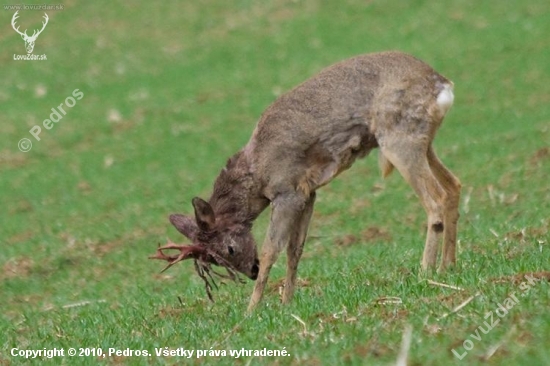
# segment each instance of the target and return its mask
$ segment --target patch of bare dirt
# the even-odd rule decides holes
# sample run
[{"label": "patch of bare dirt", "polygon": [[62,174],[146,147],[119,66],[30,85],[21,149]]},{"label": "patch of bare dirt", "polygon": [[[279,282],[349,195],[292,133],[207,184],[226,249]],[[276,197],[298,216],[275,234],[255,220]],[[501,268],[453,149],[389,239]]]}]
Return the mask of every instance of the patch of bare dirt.
[{"label": "patch of bare dirt", "polygon": [[541,164],[544,160],[549,159],[550,159],[550,147],[544,147],[539,149],[531,156],[530,160],[530,164],[534,166]]},{"label": "patch of bare dirt", "polygon": [[[280,278],[269,285],[267,289],[268,293],[275,293],[277,292],[282,295],[282,290],[284,289],[285,283],[285,278]],[[295,288],[296,289],[303,287],[308,287],[311,285],[311,281],[307,279],[302,278],[298,278],[296,281]]]},{"label": "patch of bare dirt", "polygon": [[9,211],[10,214],[25,213],[33,211],[33,206],[31,202],[25,199],[22,199],[15,204],[15,207],[11,207]]},{"label": "patch of bare dirt", "polygon": [[14,235],[6,239],[7,244],[15,244],[26,241],[32,238],[34,235],[32,231],[26,231]]},{"label": "patch of bare dirt", "polygon": [[374,226],[363,230],[360,236],[357,236],[352,234],[348,234],[338,238],[336,238],[335,242],[337,245],[346,247],[361,243],[384,242],[391,241],[392,238],[390,233],[384,228]]},{"label": "patch of bare dirt", "polygon": [[33,260],[27,257],[21,257],[19,258],[11,259],[6,262],[3,266],[0,275],[0,279],[4,280],[5,279],[27,277],[29,276],[34,265]]},{"label": "patch of bare dirt", "polygon": [[389,354],[393,354],[394,350],[385,345],[381,343],[375,338],[371,340],[365,345],[360,345],[356,346],[354,350],[356,354],[357,354],[363,357],[372,356],[377,358],[379,357],[383,357]]},{"label": "patch of bare dirt", "polygon": [[21,153],[17,150],[5,149],[0,152],[0,166],[4,166],[10,168],[17,168],[26,165],[29,161],[29,155],[27,154]]},{"label": "patch of bare dirt", "polygon": [[549,231],[548,222],[543,226],[537,227],[527,227],[520,230],[509,232],[504,235],[505,241],[516,242],[523,245],[524,244],[532,239],[539,240],[537,239],[544,240],[548,235]]},{"label": "patch of bare dirt", "polygon": [[387,230],[383,228],[374,227],[370,227],[368,228],[362,232],[361,237],[363,240],[367,242],[382,241],[387,242],[385,241],[390,241],[392,238],[388,231]]},{"label": "patch of bare dirt", "polygon": [[87,195],[91,193],[92,192],[92,188],[90,184],[86,181],[80,181],[77,186],[78,189],[82,194]]},{"label": "patch of bare dirt", "polygon": [[356,236],[352,234],[348,234],[343,236],[336,238],[335,242],[338,246],[342,246],[346,247],[354,245],[360,242],[359,238]]},{"label": "patch of bare dirt", "polygon": [[543,280],[550,281],[550,271],[541,271],[537,272],[529,272],[512,275],[503,276],[491,279],[491,282],[496,283],[512,283],[516,285],[526,281],[526,277],[533,278],[537,280]]}]

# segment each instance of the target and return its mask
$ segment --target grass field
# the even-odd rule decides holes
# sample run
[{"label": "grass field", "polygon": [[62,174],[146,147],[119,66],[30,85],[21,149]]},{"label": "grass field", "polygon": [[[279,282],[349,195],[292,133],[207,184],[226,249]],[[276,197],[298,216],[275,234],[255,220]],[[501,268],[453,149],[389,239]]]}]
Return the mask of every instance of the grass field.
[{"label": "grass field", "polygon": [[[13,54],[25,54],[23,41],[9,25],[15,11],[0,9],[0,284],[0,365],[15,365],[30,361],[12,355],[13,350],[65,349],[65,357],[31,359],[30,364],[171,364],[394,365],[407,327],[412,329],[409,357],[410,365],[548,365],[550,332],[550,88],[550,5],[547,0],[473,1],[324,1],[318,0],[208,1],[148,1],[133,5],[103,1],[66,3],[63,10],[48,11],[49,23],[37,40],[33,54],[47,54],[47,61],[14,61]],[[425,215],[417,198],[397,173],[382,181],[375,154],[358,162],[319,193],[310,233],[299,269],[299,287],[291,305],[281,306],[278,291],[286,270],[284,255],[274,267],[263,304],[250,316],[244,316],[254,283],[221,285],[210,304],[190,261],[159,274],[164,264],[146,259],[165,238],[186,242],[167,221],[168,213],[192,213],[191,199],[196,195],[208,199],[214,179],[229,157],[246,143],[261,112],[279,95],[331,63],[358,54],[395,48],[412,53],[455,82],[455,104],[434,141],[440,158],[463,182],[459,236],[459,265],[453,272],[424,275],[419,266],[424,240]],[[29,132],[77,90],[83,95],[49,131],[43,127],[38,142]],[[20,28],[39,28],[43,11],[20,11]],[[229,356],[229,350],[285,350],[290,356]],[[148,350],[150,357],[115,355],[97,358],[97,349]],[[192,358],[155,355],[155,348],[196,350]],[[269,217],[268,210],[258,220],[253,230],[260,246]],[[87,349],[88,357],[66,356],[70,347]],[[17,147],[21,138],[30,139],[33,148],[24,154]],[[226,351],[228,356],[209,356],[209,350]],[[494,328],[485,334],[490,322],[487,314],[494,314]],[[208,350],[198,359],[197,350]]]}]

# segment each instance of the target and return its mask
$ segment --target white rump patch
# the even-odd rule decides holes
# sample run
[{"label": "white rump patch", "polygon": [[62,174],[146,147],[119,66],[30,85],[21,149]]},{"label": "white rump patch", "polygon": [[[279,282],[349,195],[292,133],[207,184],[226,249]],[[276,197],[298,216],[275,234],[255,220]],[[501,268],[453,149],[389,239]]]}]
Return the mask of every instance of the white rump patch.
[{"label": "white rump patch", "polygon": [[450,109],[453,104],[454,99],[453,86],[452,84],[445,84],[443,85],[443,89],[438,95],[437,100],[437,104],[439,108],[442,115],[445,115],[449,109]]}]

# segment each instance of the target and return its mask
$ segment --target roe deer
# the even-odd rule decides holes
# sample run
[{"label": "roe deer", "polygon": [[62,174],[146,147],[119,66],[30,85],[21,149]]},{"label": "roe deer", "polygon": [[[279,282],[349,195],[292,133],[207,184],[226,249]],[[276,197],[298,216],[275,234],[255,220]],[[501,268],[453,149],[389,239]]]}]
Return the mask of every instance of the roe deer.
[{"label": "roe deer", "polygon": [[[438,252],[438,242],[444,237],[440,270],[456,263],[456,243],[460,182],[440,161],[433,150],[432,141],[446,113],[453,104],[453,83],[433,70],[429,65],[409,55],[399,52],[384,52],[354,57],[331,66],[280,97],[263,113],[247,145],[230,159],[217,178],[209,202],[194,197],[195,218],[174,214],[169,218],[176,228],[196,243],[207,245],[235,269],[257,281],[248,307],[249,312],[260,302],[272,266],[283,249],[287,249],[287,270],[282,302],[287,304],[293,297],[296,275],[316,197],[316,191],[373,149],[379,147],[380,167],[385,178],[395,167],[418,195],[427,214],[427,235],[422,261],[422,269],[435,268]],[[251,234],[252,223],[270,203],[272,207],[270,224],[258,262],[255,242]],[[186,249],[172,244],[166,249]],[[188,255],[183,253],[178,260]]]}]

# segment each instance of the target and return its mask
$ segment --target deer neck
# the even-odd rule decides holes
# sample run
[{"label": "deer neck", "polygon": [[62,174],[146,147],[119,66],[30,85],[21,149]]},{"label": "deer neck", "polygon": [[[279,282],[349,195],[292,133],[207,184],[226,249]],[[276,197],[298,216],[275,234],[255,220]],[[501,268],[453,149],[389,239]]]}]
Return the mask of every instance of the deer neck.
[{"label": "deer neck", "polygon": [[216,215],[217,219],[225,221],[229,224],[243,224],[249,226],[269,204],[269,201],[261,195],[260,185],[254,178],[252,165],[246,153],[241,151],[229,159],[226,166],[221,172],[215,181],[212,195],[209,201]]}]

